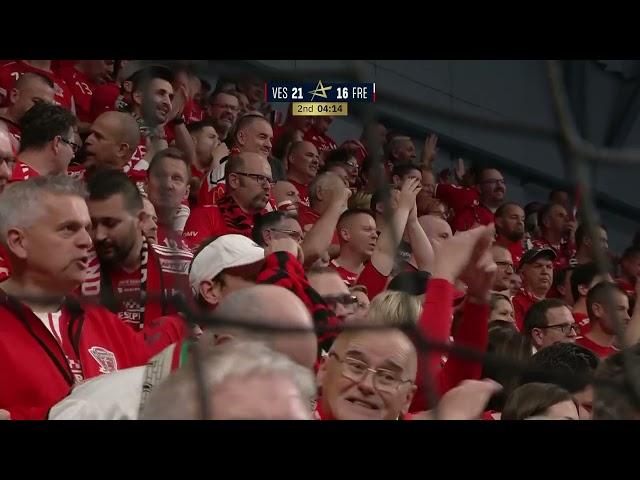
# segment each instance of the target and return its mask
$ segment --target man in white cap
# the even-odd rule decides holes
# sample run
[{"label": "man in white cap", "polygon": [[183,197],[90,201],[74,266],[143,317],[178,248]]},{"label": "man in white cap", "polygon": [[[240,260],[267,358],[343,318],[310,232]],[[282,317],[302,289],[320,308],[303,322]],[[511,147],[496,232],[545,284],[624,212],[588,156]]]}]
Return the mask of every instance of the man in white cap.
[{"label": "man in white cap", "polygon": [[[270,285],[255,285],[255,279],[265,263],[265,251],[251,240],[241,235],[225,235],[209,242],[196,253],[190,272],[191,287],[198,302],[204,309],[215,310],[226,323],[208,328],[199,340],[205,344],[221,344],[236,338],[262,341],[275,350],[285,354],[298,363],[308,368],[313,366],[317,344],[311,317],[305,304],[292,293],[281,287]],[[193,339],[173,338],[168,347],[154,357],[146,366],[122,370],[116,375],[110,375],[99,382],[88,382],[74,389],[71,394],[51,409],[48,419],[136,419],[150,391],[173,371],[180,367],[187,357]],[[244,329],[232,323],[250,322],[260,325],[309,329],[309,333],[295,335],[271,333],[260,330]]]}]

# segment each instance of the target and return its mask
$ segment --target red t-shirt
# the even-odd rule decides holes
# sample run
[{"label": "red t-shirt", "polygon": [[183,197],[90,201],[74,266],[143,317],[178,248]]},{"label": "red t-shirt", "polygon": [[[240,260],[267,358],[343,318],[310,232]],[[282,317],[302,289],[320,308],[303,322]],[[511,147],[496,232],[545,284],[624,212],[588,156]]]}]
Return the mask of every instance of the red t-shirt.
[{"label": "red t-shirt", "polygon": [[364,285],[367,289],[369,298],[372,299],[379,293],[383,291],[387,283],[388,277],[381,274],[370,261],[366,262],[362,271],[359,275],[337,265],[332,260],[329,265],[336,270],[348,286],[359,285]]},{"label": "red t-shirt", "polygon": [[11,271],[11,266],[8,257],[8,255],[1,243],[0,246],[0,283],[4,281],[10,277]]},{"label": "red t-shirt", "polygon": [[521,333],[524,329],[524,319],[528,311],[533,305],[539,301],[531,294],[522,288],[512,299],[513,304],[516,323],[516,326]]},{"label": "red t-shirt", "polygon": [[330,262],[330,266],[336,270],[345,283],[349,286],[353,286],[358,278],[359,274],[352,272],[348,270],[343,267],[336,265],[333,260]]},{"label": "red t-shirt", "polygon": [[122,321],[136,330],[139,330],[139,326],[142,321],[140,300],[141,286],[141,270],[138,269],[132,272],[127,272],[120,268],[111,273],[110,277],[112,286],[112,290],[118,303],[118,316]]},{"label": "red t-shirt", "polygon": [[76,115],[79,120],[83,122],[92,122],[93,119],[91,111],[93,94],[96,87],[86,75],[75,67],[67,67],[61,68],[56,72],[66,83],[73,95],[76,111]]},{"label": "red t-shirt", "polygon": [[93,92],[91,106],[91,114],[92,122],[101,114],[107,111],[112,111],[117,110],[117,104],[120,93],[120,86],[114,83],[108,83],[110,84],[98,85],[93,89]]},{"label": "red t-shirt", "polygon": [[580,327],[582,334],[586,333],[590,328],[590,320],[587,314],[582,312],[571,312],[576,324]]},{"label": "red t-shirt", "polygon": [[514,265],[514,269],[518,268],[522,257],[524,253],[523,240],[516,241],[512,241],[501,235],[496,236],[496,244],[500,245],[508,249],[512,257],[512,260]]},{"label": "red t-shirt", "polygon": [[67,109],[71,109],[72,103],[72,94],[65,81],[53,72],[39,69],[28,64],[20,60],[5,63],[0,69],[0,101],[3,106],[7,106],[9,92],[14,87],[17,80],[23,73],[38,73],[52,80],[54,84],[55,94],[55,102]]},{"label": "red t-shirt", "polygon": [[301,203],[308,207],[309,205],[309,185],[305,185],[291,179],[287,179],[290,183],[294,185],[298,191],[300,199],[300,203]]},{"label": "red t-shirt", "polygon": [[488,225],[494,222],[495,216],[493,212],[480,203],[480,197],[478,191],[474,188],[466,188],[455,185],[445,184],[437,184],[435,194],[435,196],[445,202],[454,212],[454,216],[451,222],[452,231],[463,231],[471,229],[476,225]]},{"label": "red t-shirt", "polygon": [[601,359],[603,359],[620,351],[612,346],[602,346],[597,344],[585,336],[583,336],[576,339],[576,344],[580,345],[589,349],[597,355]]}]

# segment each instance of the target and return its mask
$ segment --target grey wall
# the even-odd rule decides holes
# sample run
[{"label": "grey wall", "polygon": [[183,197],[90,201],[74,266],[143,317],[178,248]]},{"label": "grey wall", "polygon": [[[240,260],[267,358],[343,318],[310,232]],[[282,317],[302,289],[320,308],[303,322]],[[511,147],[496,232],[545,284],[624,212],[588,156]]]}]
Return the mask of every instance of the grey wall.
[{"label": "grey wall", "polygon": [[[519,120],[552,127],[556,124],[547,80],[545,62],[536,60],[369,60],[362,63],[368,81],[376,82],[377,91],[387,90],[399,93],[419,104],[432,104],[457,111],[506,120]],[[425,132],[434,131],[487,153],[505,159],[514,166],[527,167],[560,180],[565,176],[563,160],[560,150],[552,142],[483,129],[417,111],[406,111],[385,103],[384,96],[379,93],[376,107],[389,116],[417,126]],[[597,144],[602,144],[613,113],[613,106],[620,89],[631,82],[614,71],[606,71],[602,64],[594,61],[584,63],[585,133],[589,140]],[[635,207],[640,207],[640,197],[637,193],[640,166],[625,167],[623,171],[616,167],[598,166],[594,170],[595,188]],[[628,243],[640,219],[629,219],[601,209],[602,218],[609,228],[612,248],[620,252]],[[508,175],[507,179],[510,199],[524,204],[534,200],[543,201],[549,193],[548,185],[521,184],[517,175]],[[296,71],[343,68],[346,61],[264,60],[255,62],[276,69],[291,69]],[[362,129],[357,119],[337,117],[329,131],[338,143],[348,138],[358,138]],[[640,146],[640,122],[634,121],[626,144]],[[443,148],[436,164],[438,168],[450,166],[454,159]],[[417,148],[421,150],[424,138],[416,139]]]}]

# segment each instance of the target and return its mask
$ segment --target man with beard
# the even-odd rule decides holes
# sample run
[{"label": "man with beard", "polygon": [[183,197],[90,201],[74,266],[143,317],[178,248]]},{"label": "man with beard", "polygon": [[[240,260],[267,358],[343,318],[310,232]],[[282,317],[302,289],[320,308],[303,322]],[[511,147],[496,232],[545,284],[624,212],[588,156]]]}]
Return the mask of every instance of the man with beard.
[{"label": "man with beard", "polygon": [[434,195],[445,202],[454,212],[454,217],[451,223],[453,231],[465,231],[480,225],[488,225],[494,222],[495,218],[494,214],[504,201],[506,193],[506,185],[502,174],[496,169],[484,166],[477,174],[477,183],[475,187],[466,188],[455,185],[443,184],[438,184]]},{"label": "man with beard", "polygon": [[556,254],[556,258],[554,262],[554,269],[560,269],[565,268],[570,265],[574,258],[576,253],[574,244],[570,237],[573,223],[570,218],[565,207],[559,204],[547,204],[538,211],[538,224],[541,233],[539,237],[533,239],[533,245],[538,248],[552,248]]},{"label": "man with beard", "polygon": [[239,103],[238,98],[231,93],[223,91],[217,91],[212,93],[209,99],[209,104],[207,108],[208,119],[210,120],[217,132],[220,141],[225,141],[235,125],[239,109]]},{"label": "man with beard", "polygon": [[136,331],[141,331],[155,319],[176,312],[170,299],[173,293],[188,291],[188,275],[192,254],[184,250],[171,250],[162,246],[150,244],[143,234],[141,224],[146,217],[142,197],[136,186],[122,171],[101,171],[92,176],[88,183],[89,197],[87,202],[92,223],[91,234],[96,253],[90,257],[89,273],[82,285],[82,295],[87,296],[97,296],[102,304],[118,315],[121,320]]},{"label": "man with beard", "polygon": [[187,95],[184,85],[175,93],[172,83],[175,77],[170,70],[159,66],[150,66],[135,73],[132,78],[132,114],[138,123],[142,137],[141,142],[132,158],[132,170],[147,170],[149,160],[155,152],[174,143],[191,161],[195,155],[193,143],[182,117],[183,110],[187,100]]},{"label": "man with beard", "polygon": [[287,174],[287,180],[293,184],[297,189],[300,197],[300,202],[309,207],[309,185],[316,175],[319,167],[319,153],[315,146],[311,142],[305,141],[294,143],[291,147],[287,160],[288,165]]},{"label": "man with beard", "polygon": [[536,303],[544,300],[552,284],[553,274],[553,261],[556,257],[554,250],[547,248],[534,248],[527,251],[522,257],[519,268],[523,282],[522,289],[512,299],[516,321],[516,325],[519,331],[523,331],[524,323],[524,319],[529,309]]},{"label": "man with beard", "polygon": [[255,153],[243,153],[233,156],[226,162],[225,179],[226,194],[213,205],[209,205],[195,209],[187,221],[183,233],[183,237],[188,246],[193,250],[208,237],[232,233],[244,235],[250,238],[252,229],[254,225],[254,215],[258,213],[265,213],[264,209],[269,201],[271,188],[273,183],[270,165],[263,155]]},{"label": "man with beard", "polygon": [[500,245],[508,249],[511,255],[513,264],[519,265],[521,259],[524,252],[523,240],[524,238],[524,226],[525,216],[524,211],[517,203],[505,203],[498,208],[495,213],[496,244]]}]

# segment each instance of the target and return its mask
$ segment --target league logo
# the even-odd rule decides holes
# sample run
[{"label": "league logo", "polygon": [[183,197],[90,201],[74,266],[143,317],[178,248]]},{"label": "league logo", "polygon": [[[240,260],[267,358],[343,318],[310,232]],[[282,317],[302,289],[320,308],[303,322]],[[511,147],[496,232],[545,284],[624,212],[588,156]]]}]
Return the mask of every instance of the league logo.
[{"label": "league logo", "polygon": [[93,346],[88,351],[100,366],[99,372],[103,373],[112,373],[118,370],[116,357],[112,352],[102,347]]}]

